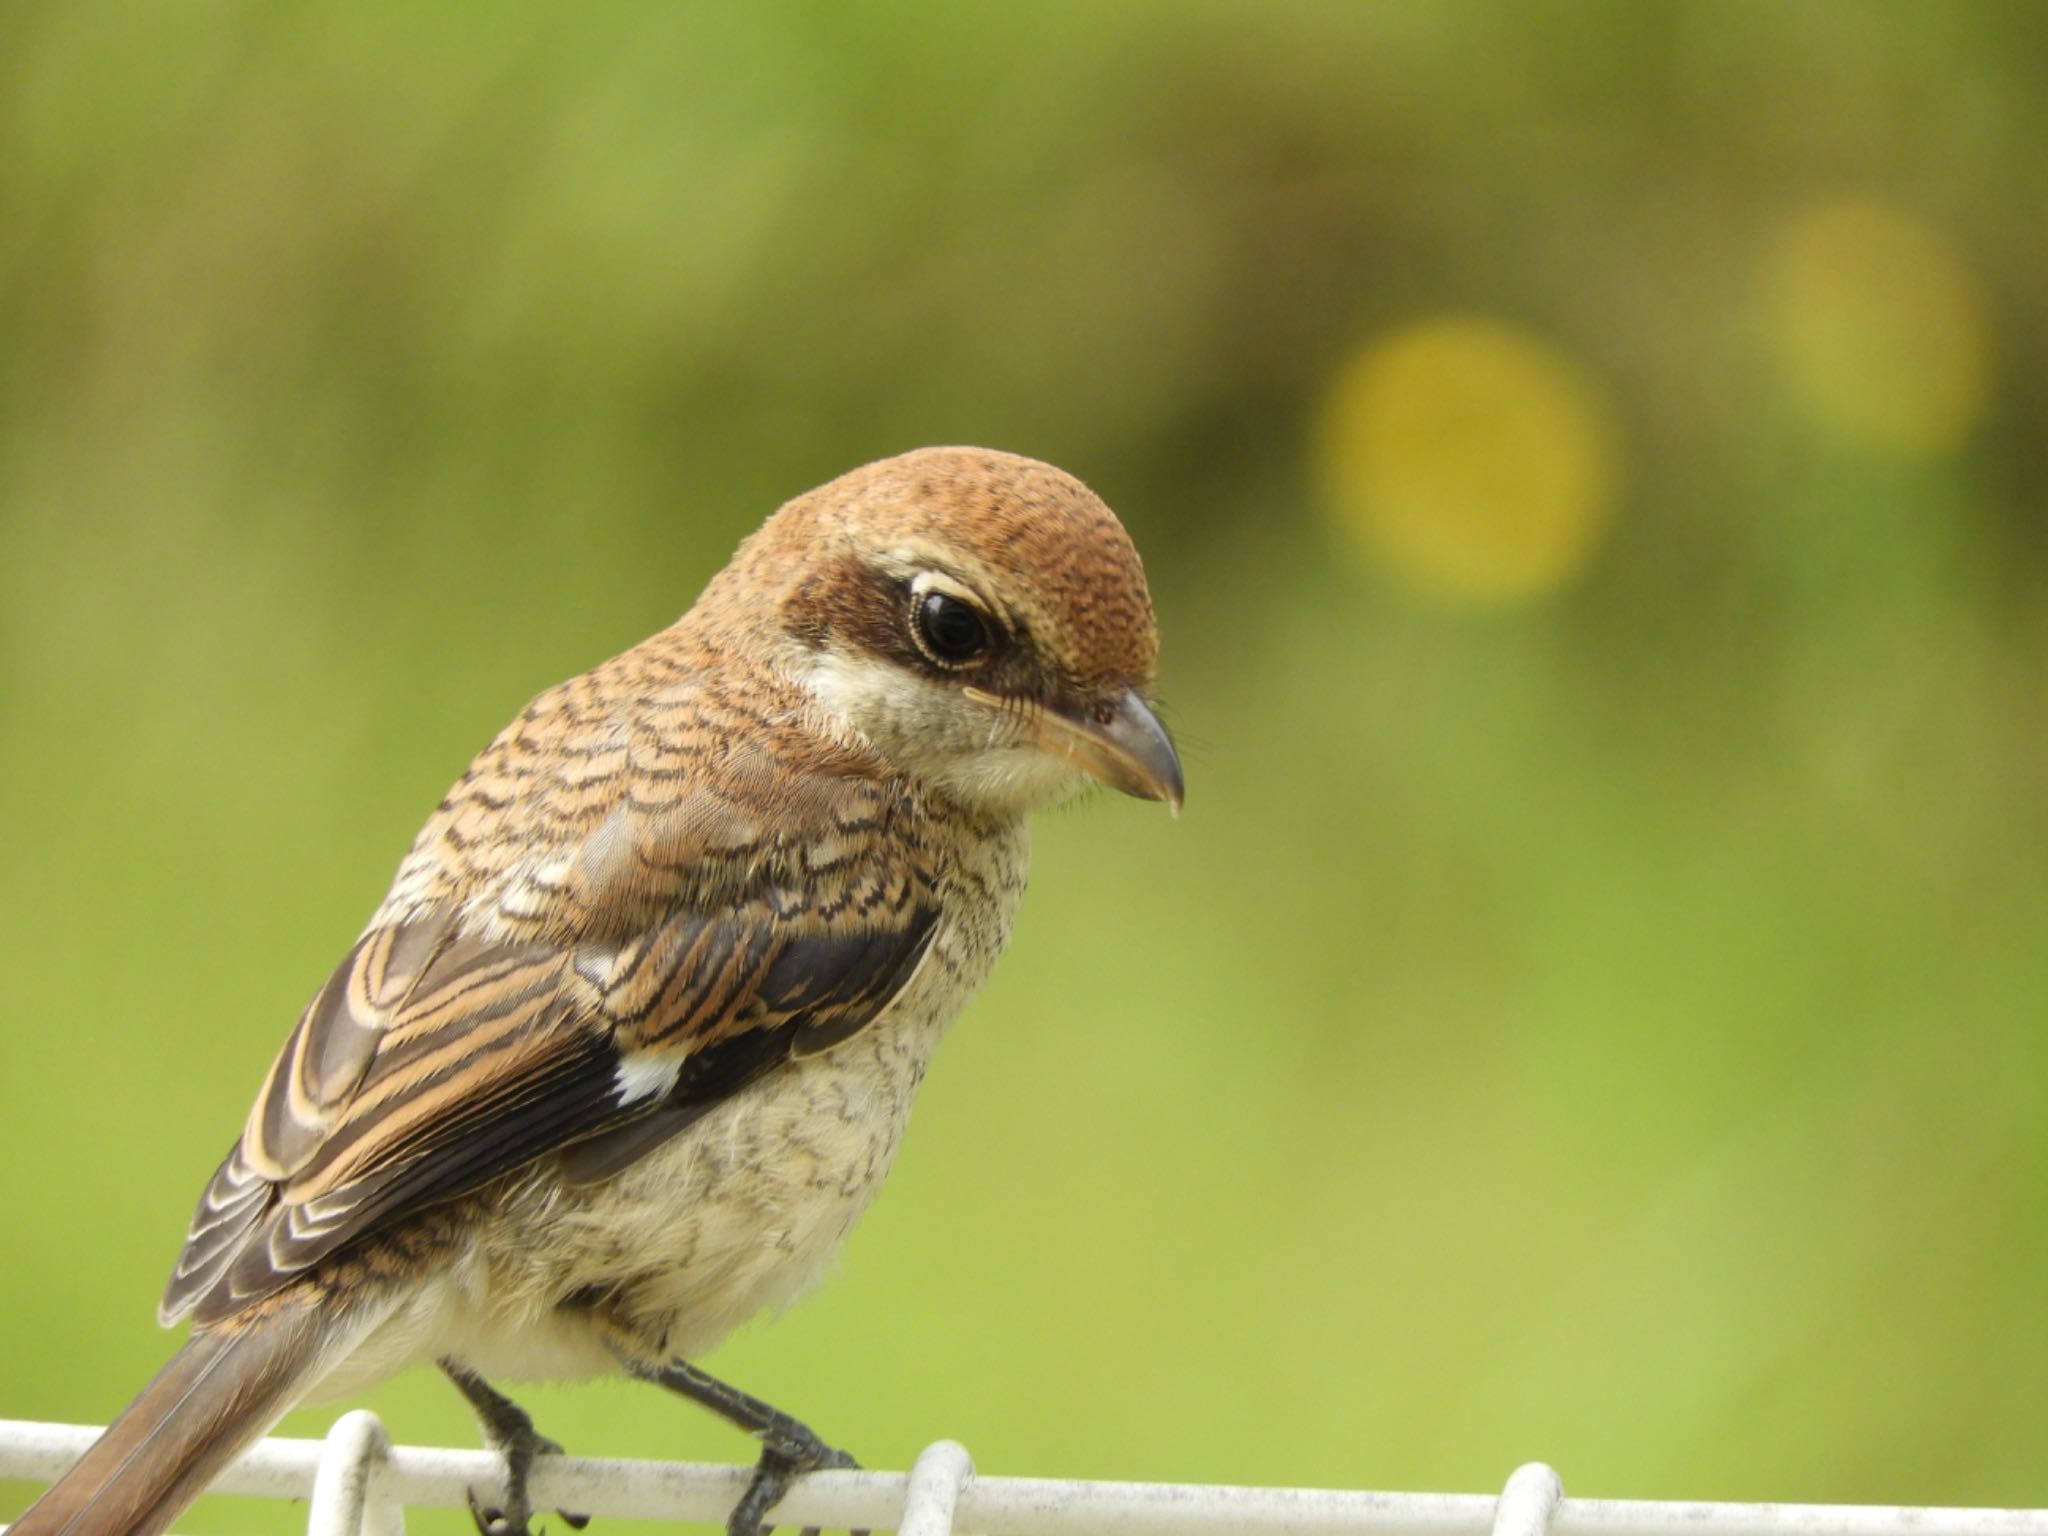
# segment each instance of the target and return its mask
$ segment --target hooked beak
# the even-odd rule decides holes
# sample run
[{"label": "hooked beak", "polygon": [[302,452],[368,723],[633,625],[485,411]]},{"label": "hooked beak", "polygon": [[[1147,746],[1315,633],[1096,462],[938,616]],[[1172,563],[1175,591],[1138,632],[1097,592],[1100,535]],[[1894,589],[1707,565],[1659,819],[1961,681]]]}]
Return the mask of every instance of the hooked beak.
[{"label": "hooked beak", "polygon": [[[1036,744],[1111,787],[1135,797],[1166,802],[1174,816],[1179,816],[1184,796],[1182,770],[1173,742],[1148,705],[1133,691],[1128,690],[1115,703],[1077,717],[1049,708],[1034,710],[1028,720]],[[971,687],[966,692],[977,702],[1000,708],[1007,702],[997,696]]]}]

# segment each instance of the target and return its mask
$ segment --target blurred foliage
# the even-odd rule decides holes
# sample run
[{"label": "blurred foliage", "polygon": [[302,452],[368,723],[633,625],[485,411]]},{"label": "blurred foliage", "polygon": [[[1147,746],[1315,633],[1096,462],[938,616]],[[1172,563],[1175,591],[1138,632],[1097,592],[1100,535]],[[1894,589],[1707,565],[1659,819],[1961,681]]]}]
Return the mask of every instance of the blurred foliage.
[{"label": "blurred foliage", "polygon": [[[2048,1504],[2048,429],[2048,10],[2035,5],[1491,3],[494,7],[17,0],[0,11],[0,763],[9,1024],[0,1037],[0,1414],[103,1421],[168,1351],[150,1313],[189,1209],[297,1008],[354,934],[423,812],[523,698],[665,623],[774,504],[850,465],[922,442],[979,441],[1052,458],[1098,486],[1147,551],[1166,639],[1164,687],[1189,760],[1187,818],[1104,798],[1048,820],[1014,951],[940,1057],[891,1186],[822,1293],[707,1362],[883,1466],[951,1434],[990,1472],[1472,1489],[1543,1456],[1582,1494]],[[747,1448],[695,1409],[596,1384],[522,1393],[549,1432],[590,1454],[733,1458]],[[470,1441],[455,1394],[417,1372],[374,1396],[401,1438]],[[276,1512],[217,1500],[191,1525],[276,1530]]]}]

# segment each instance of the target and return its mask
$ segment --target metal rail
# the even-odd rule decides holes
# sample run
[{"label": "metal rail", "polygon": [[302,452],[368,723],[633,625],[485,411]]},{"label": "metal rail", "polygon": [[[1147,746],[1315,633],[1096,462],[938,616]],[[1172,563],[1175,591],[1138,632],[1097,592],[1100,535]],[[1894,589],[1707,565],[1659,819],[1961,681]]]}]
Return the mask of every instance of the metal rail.
[{"label": "metal rail", "polygon": [[[1403,1493],[981,1477],[959,1444],[940,1440],[921,1453],[909,1474],[841,1470],[807,1476],[776,1509],[777,1525],[894,1531],[904,1536],[1210,1536],[2045,1536],[2048,1510],[1662,1502],[1566,1498],[1557,1472],[1538,1462],[1516,1469],[1498,1495]],[[358,1410],[341,1417],[324,1441],[266,1439],[216,1480],[214,1492],[309,1501],[308,1536],[401,1536],[405,1506],[465,1507],[467,1489],[496,1487],[501,1463],[487,1452],[392,1446],[375,1414]],[[747,1482],[749,1468],[697,1464],[547,1457],[534,1468],[535,1505],[572,1508],[597,1516],[721,1522]],[[0,1477],[47,1481],[59,1475],[98,1435],[95,1427],[0,1420]]]}]

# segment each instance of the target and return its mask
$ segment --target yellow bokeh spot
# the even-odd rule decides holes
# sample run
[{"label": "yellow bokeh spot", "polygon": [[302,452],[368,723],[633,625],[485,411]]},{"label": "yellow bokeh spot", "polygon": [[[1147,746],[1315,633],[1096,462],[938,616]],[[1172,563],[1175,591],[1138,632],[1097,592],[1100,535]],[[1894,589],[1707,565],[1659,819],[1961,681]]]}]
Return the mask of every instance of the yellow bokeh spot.
[{"label": "yellow bokeh spot", "polygon": [[1914,455],[1933,455],[1957,448],[1982,413],[1990,370],[1991,342],[1983,292],[1965,260],[1937,231],[1896,207],[1874,202],[1841,201],[1816,206],[1795,219],[1777,247],[1772,277],[1773,333],[1782,366],[1797,399],[1816,419],[1853,443]]},{"label": "yellow bokeh spot", "polygon": [[1617,458],[1604,402],[1575,366],[1557,350],[1506,325],[1480,318],[1446,317],[1420,323],[1369,344],[1344,366],[1332,384],[1323,421],[1321,449],[1334,516],[1380,563],[1421,593],[1454,601],[1496,603],[1527,599],[1555,590],[1583,570],[1608,524]]}]

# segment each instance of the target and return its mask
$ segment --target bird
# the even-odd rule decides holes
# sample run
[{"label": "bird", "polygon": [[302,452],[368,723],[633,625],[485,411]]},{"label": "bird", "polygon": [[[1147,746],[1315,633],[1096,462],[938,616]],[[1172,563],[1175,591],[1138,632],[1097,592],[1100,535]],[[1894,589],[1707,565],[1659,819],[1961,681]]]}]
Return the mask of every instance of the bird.
[{"label": "bird", "polygon": [[502,1487],[469,1502],[482,1536],[529,1536],[534,1459],[561,1451],[493,1381],[624,1375],[675,1391],[757,1438],[762,1449],[727,1531],[752,1536],[798,1477],[856,1463],[797,1419],[703,1371],[696,1361],[742,1321],[809,1288],[882,1183],[936,1044],[1003,950],[1028,870],[1028,815],[1096,784],[1181,809],[1183,769],[1156,707],[1157,626],[1140,556],[1116,515],[1079,480],[1047,463],[987,448],[922,448],[855,469],[782,505],[750,536],[675,624],[534,699],[473,761],[424,824],[375,913],[287,1035],[235,1143],[202,1194],[158,1312],[165,1326],[189,1317],[189,1339],[92,1446],[12,1527],[13,1536],[156,1536],[289,1407],[352,1393],[413,1364],[436,1364],[464,1396],[503,1466]]}]

